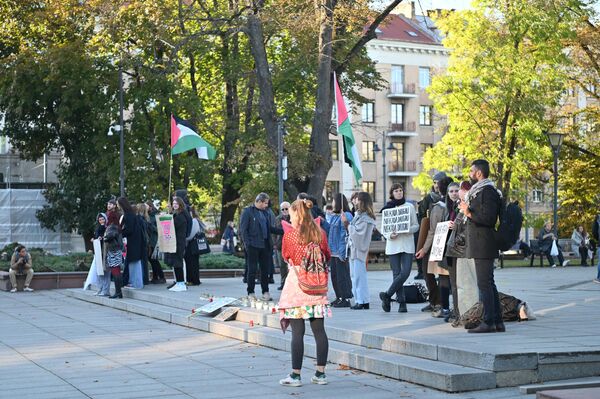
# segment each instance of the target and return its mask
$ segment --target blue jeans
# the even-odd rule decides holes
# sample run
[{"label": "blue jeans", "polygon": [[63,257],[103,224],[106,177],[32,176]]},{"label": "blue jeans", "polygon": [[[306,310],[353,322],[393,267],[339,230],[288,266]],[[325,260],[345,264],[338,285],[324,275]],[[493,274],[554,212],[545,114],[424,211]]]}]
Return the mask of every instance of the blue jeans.
[{"label": "blue jeans", "polygon": [[405,303],[405,298],[403,286],[410,274],[412,266],[412,261],[414,254],[401,252],[401,253],[390,255],[390,264],[393,274],[393,280],[386,293],[391,297],[396,293],[396,301],[400,303]]},{"label": "blue jeans", "polygon": [[352,283],[352,292],[354,297],[357,304],[365,304],[369,303],[369,293],[367,275],[366,264],[362,261],[358,259],[350,259],[350,271]]},{"label": "blue jeans", "polygon": [[110,291],[111,275],[110,269],[106,270],[105,270],[103,275],[98,277],[100,284],[99,289],[100,287],[100,295],[110,295]]},{"label": "blue jeans", "polygon": [[129,284],[134,288],[139,289],[143,288],[143,280],[142,263],[140,259],[136,261],[129,261]]}]

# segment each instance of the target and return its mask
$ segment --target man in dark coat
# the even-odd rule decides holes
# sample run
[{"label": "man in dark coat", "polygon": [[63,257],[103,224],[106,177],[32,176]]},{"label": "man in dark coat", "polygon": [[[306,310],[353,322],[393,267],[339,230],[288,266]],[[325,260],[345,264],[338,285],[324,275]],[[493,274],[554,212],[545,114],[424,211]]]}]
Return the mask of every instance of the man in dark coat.
[{"label": "man in dark coat", "polygon": [[466,239],[466,258],[474,258],[477,280],[477,284],[484,311],[483,321],[478,327],[468,330],[469,333],[505,332],[505,327],[502,318],[498,293],[494,280],[494,259],[498,257],[499,251],[495,236],[495,227],[502,204],[502,198],[500,193],[489,178],[489,163],[485,160],[476,160],[472,164],[469,174],[470,180],[473,185],[467,194],[464,201],[458,206],[467,218]]},{"label": "man in dark coat", "polygon": [[246,207],[242,212],[240,219],[239,234],[240,234],[245,246],[248,264],[247,285],[247,292],[249,297],[255,297],[255,279],[258,265],[260,269],[260,273],[261,287],[264,300],[270,300],[269,287],[269,268],[271,264],[272,252],[273,245],[271,235],[274,232],[269,213],[267,211],[269,200],[269,196],[265,193],[260,193],[257,196],[253,205]]}]

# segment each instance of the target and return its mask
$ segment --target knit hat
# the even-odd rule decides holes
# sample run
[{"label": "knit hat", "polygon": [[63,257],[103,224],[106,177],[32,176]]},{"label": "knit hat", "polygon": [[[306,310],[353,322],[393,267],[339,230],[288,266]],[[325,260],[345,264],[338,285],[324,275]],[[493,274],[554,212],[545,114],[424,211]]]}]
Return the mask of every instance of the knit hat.
[{"label": "knit hat", "polygon": [[441,171],[439,172],[437,172],[433,177],[433,181],[438,181],[438,182],[447,176],[445,172]]}]

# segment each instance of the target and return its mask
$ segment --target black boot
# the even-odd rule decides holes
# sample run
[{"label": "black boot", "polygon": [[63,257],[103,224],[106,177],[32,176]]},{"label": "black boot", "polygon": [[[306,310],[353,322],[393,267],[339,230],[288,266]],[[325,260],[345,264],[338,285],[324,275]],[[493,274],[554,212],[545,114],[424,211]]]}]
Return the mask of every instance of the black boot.
[{"label": "black boot", "polygon": [[123,280],[121,274],[117,275],[119,276],[114,276],[115,292],[116,293],[108,298],[114,299],[119,298],[123,298],[122,291]]}]

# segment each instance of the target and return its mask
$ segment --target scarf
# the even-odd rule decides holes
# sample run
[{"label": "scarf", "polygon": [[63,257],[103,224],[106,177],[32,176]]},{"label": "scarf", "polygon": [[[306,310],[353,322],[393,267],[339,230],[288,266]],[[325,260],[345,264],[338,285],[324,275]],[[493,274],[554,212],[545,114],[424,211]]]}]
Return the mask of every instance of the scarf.
[{"label": "scarf", "polygon": [[488,178],[482,180],[475,183],[467,193],[465,197],[465,201],[469,206],[471,200],[486,187],[489,186],[495,189],[499,194],[502,199],[502,193],[498,190],[493,182]]},{"label": "scarf", "polygon": [[405,204],[406,201],[404,197],[400,199],[399,200],[393,199],[387,202],[380,212],[386,209],[389,209],[397,207]]}]

